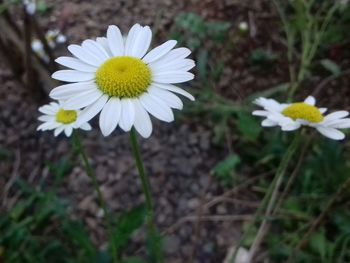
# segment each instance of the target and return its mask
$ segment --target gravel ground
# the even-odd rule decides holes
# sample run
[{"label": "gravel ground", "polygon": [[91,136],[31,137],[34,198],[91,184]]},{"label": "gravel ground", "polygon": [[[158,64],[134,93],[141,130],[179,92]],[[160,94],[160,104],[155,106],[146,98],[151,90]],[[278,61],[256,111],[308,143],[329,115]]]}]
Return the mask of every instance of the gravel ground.
[{"label": "gravel ground", "polygon": [[[168,263],[193,262],[207,263],[222,262],[229,248],[237,239],[240,232],[240,222],[226,216],[252,213],[246,205],[220,203],[208,210],[204,210],[202,214],[218,216],[200,221],[190,216],[196,215],[200,206],[217,196],[222,195],[224,191],[210,175],[212,167],[227,155],[227,150],[214,146],[212,133],[208,123],[195,121],[180,113],[174,123],[166,124],[156,121],[153,136],[147,140],[140,139],[142,152],[146,166],[146,171],[150,178],[156,211],[156,220],[160,230],[168,233],[164,243]],[[92,37],[103,35],[109,24],[117,24],[125,31],[136,22],[153,25],[157,30],[154,43],[159,43],[167,39],[166,32],[171,29],[175,17],[182,12],[195,12],[211,20],[223,20],[232,23],[231,36],[237,35],[237,24],[242,21],[249,21],[250,29],[248,38],[237,43],[229,54],[223,55],[223,62],[226,66],[219,83],[215,86],[216,90],[229,99],[236,101],[258,90],[265,90],[288,80],[284,54],[284,46],[277,31],[270,32],[270,28],[276,27],[276,18],[266,1],[249,1],[245,3],[233,0],[209,0],[203,1],[137,0],[119,1],[111,0],[93,1],[71,0],[49,0],[50,12],[39,20],[46,29],[60,28],[67,37],[69,43],[78,43],[87,36]],[[40,178],[51,178],[44,161],[56,162],[70,153],[71,147],[69,141],[65,137],[53,138],[52,133],[36,133],[39,103],[33,100],[28,92],[21,87],[4,64],[0,63],[0,148],[8,149],[14,162],[0,163],[0,173],[21,177],[33,184]],[[101,185],[110,210],[118,214],[143,202],[143,196],[126,134],[116,133],[106,139],[96,130],[84,135],[84,143]],[[102,225],[101,213],[89,179],[78,164],[65,179],[59,194],[72,201],[71,211],[73,216],[82,220],[88,229],[95,244],[101,248],[105,247],[106,239]],[[278,66],[272,71],[262,72],[249,64],[249,53],[260,46],[273,51],[278,59]],[[134,246],[136,250],[142,234],[137,234],[134,238]],[[9,178],[0,176],[0,188],[4,186]],[[14,199],[11,195],[6,206],[11,206]],[[255,198],[247,193],[244,198],[250,200]],[[64,48],[57,53],[65,53]],[[95,120],[94,127],[98,126]]]}]

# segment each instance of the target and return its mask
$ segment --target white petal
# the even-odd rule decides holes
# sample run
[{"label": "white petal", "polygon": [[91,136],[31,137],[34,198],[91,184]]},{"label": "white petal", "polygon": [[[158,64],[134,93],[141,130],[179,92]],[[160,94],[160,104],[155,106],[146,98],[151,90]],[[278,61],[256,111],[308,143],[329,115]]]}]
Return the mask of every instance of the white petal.
[{"label": "white petal", "polygon": [[97,37],[96,40],[96,42],[100,44],[105,50],[108,54],[108,55],[110,58],[113,57],[113,54],[111,50],[110,49],[107,38],[105,37]]},{"label": "white petal", "polygon": [[319,110],[321,113],[322,114],[326,112],[327,110],[327,108],[319,108]]},{"label": "white petal", "polygon": [[132,103],[131,99],[121,99],[121,114],[120,118],[119,125],[125,132],[130,131],[130,130],[134,123],[135,117],[135,111],[133,101]]},{"label": "white petal", "polygon": [[83,130],[88,131],[92,129],[91,125],[88,123],[83,123],[82,126],[81,124],[79,128]]},{"label": "white petal", "polygon": [[261,125],[264,127],[271,127],[276,126],[279,124],[274,121],[267,119],[266,119],[262,121]]},{"label": "white petal", "polygon": [[175,93],[181,94],[182,95],[186,97],[192,101],[195,101],[195,99],[191,94],[184,90],[173,85],[169,84],[163,84],[155,83],[154,86],[171,91]]},{"label": "white petal", "polygon": [[62,104],[64,105],[62,105],[65,110],[75,110],[83,108],[92,104],[96,101],[103,95],[102,92],[97,89],[93,89],[95,90],[88,91],[77,95],[69,99]]},{"label": "white petal", "polygon": [[159,59],[151,63],[155,67],[159,65],[165,65],[172,62],[172,61],[185,58],[191,54],[191,52],[189,49],[185,48],[181,47],[183,48],[177,48],[172,50],[165,55]]},{"label": "white petal", "polygon": [[312,106],[314,106],[316,102],[315,98],[312,96],[308,96],[304,101],[304,103],[308,104]]},{"label": "white petal", "polygon": [[264,116],[264,117],[268,115],[270,113],[268,111],[258,110],[255,111],[254,112],[253,110],[252,115],[257,116]]},{"label": "white petal", "polygon": [[56,110],[50,105],[46,105],[39,107],[38,111],[39,110],[42,113],[50,115],[54,115],[56,114]]},{"label": "white petal", "polygon": [[165,102],[169,107],[181,110],[183,108],[183,104],[179,97],[178,97],[169,91],[159,88],[155,86],[151,86],[148,90],[148,91],[151,96],[156,97],[161,100]]},{"label": "white petal", "polygon": [[61,125],[63,126],[57,127],[54,131],[54,136],[56,137],[64,130],[65,126]]},{"label": "white petal", "polygon": [[63,56],[61,57],[60,57],[55,60],[57,63],[69,68],[83,72],[96,72],[97,68],[88,64],[85,63],[78,59],[71,57],[67,57]]},{"label": "white petal", "polygon": [[59,104],[55,102],[50,102],[49,104],[51,108],[55,110],[56,111],[60,109],[61,108]]},{"label": "white petal", "polygon": [[125,42],[125,46],[124,55],[128,56],[132,54],[133,45],[135,40],[139,33],[142,29],[142,27],[138,24],[136,24],[130,29]]},{"label": "white petal", "polygon": [[148,64],[149,63],[153,62],[167,54],[170,50],[174,48],[177,43],[178,42],[174,40],[170,40],[153,49],[142,59],[144,63]]},{"label": "white petal", "polygon": [[265,109],[269,111],[279,112],[283,109],[281,108],[284,108],[288,105],[284,105],[279,103],[273,99],[267,99],[263,97],[262,97],[255,99],[253,103],[264,108]]},{"label": "white petal", "polygon": [[65,127],[64,131],[66,136],[69,137],[71,136],[73,129],[71,126],[67,126],[69,127]]},{"label": "white petal", "polygon": [[194,67],[195,66],[195,62],[193,60],[189,59],[178,59],[166,64],[163,64],[159,63],[155,65],[151,64],[149,65],[153,72],[158,73],[160,73],[166,71],[188,71]]},{"label": "white petal", "polygon": [[324,122],[337,119],[343,118],[349,115],[349,112],[347,111],[338,111],[327,115],[327,116],[324,117]]},{"label": "white petal", "polygon": [[295,123],[289,123],[285,125],[281,126],[282,130],[285,131],[293,131],[300,128],[301,126],[301,124],[297,122],[293,122]]},{"label": "white petal", "polygon": [[101,131],[104,136],[108,136],[109,135],[114,131],[117,126],[120,119],[121,111],[121,103],[119,99],[120,98],[110,98],[103,108],[100,114],[99,123]]},{"label": "white petal", "polygon": [[68,48],[69,51],[76,57],[82,61],[93,66],[98,67],[102,64],[102,61],[98,58],[78,45],[69,45]]},{"label": "white petal", "polygon": [[110,58],[108,54],[104,48],[98,43],[97,42],[90,39],[83,41],[82,46],[84,49],[88,49],[90,53],[95,55],[101,62],[102,63],[106,61],[106,60]]},{"label": "white petal", "polygon": [[174,120],[174,116],[172,111],[169,106],[168,106],[162,101],[154,97],[150,96],[150,94],[146,93],[140,97],[140,101],[143,107],[151,114],[155,117],[163,121],[167,122],[171,122]]},{"label": "white petal", "polygon": [[54,99],[61,100],[66,100],[72,97],[85,92],[90,91],[97,89],[96,84],[92,83],[88,83],[80,82],[81,83],[77,83],[62,85],[55,88],[50,92],[49,96]]},{"label": "white petal", "polygon": [[268,116],[267,117],[268,119],[277,123],[282,126],[285,125],[291,125],[297,122],[292,119],[281,114],[277,112],[270,112]]},{"label": "white petal", "polygon": [[43,115],[39,117],[38,120],[44,122],[48,122],[53,121],[55,120],[55,116],[51,115]]},{"label": "white petal", "polygon": [[337,140],[341,140],[345,138],[345,137],[344,133],[333,128],[325,127],[324,127],[319,126],[315,128],[323,135],[331,139]]},{"label": "white petal", "polygon": [[96,102],[82,110],[76,122],[76,125],[79,126],[87,122],[97,115],[102,109],[106,103],[108,99],[108,96],[106,95],[102,95]]},{"label": "white petal", "polygon": [[115,56],[123,56],[124,54],[124,42],[123,37],[120,30],[117,26],[113,25],[112,25],[108,27],[107,33],[107,37],[108,45],[114,57]]},{"label": "white petal", "polygon": [[141,58],[145,55],[149,48],[152,38],[152,33],[151,29],[147,26],[146,26],[142,28],[142,29],[139,33],[135,38],[135,40],[133,44],[132,50],[130,55],[134,57]]},{"label": "white petal", "polygon": [[345,118],[343,119],[338,119],[331,121],[330,121],[323,125],[330,127],[340,129],[345,129],[350,128],[350,118]]},{"label": "white petal", "polygon": [[59,70],[52,74],[52,78],[56,79],[57,80],[68,82],[89,81],[95,79],[95,74],[90,72],[84,72],[73,70]]},{"label": "white petal", "polygon": [[63,124],[58,123],[55,121],[51,122],[46,122],[38,126],[37,130],[43,130],[43,131],[55,129]]},{"label": "white petal", "polygon": [[194,78],[194,74],[188,72],[176,71],[166,71],[168,72],[164,72],[153,74],[153,80],[156,82],[169,84],[172,83],[182,83],[193,79]]},{"label": "white petal", "polygon": [[137,98],[132,102],[134,102],[135,112],[135,119],[134,126],[135,128],[142,137],[147,138],[151,135],[152,131],[152,123],[149,115],[146,110],[145,110]]}]

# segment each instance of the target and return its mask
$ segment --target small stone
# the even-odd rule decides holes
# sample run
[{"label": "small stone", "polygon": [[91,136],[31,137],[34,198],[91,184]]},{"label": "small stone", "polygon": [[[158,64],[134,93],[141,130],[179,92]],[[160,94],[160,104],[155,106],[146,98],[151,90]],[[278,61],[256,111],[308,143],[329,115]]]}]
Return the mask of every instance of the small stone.
[{"label": "small stone", "polygon": [[200,200],[198,198],[194,198],[190,200],[189,200],[187,204],[188,208],[192,209],[196,209],[198,208],[200,204]]},{"label": "small stone", "polygon": [[177,253],[180,247],[180,240],[177,236],[173,235],[165,237],[164,242],[164,248],[165,252],[170,253],[168,254],[173,254]]}]

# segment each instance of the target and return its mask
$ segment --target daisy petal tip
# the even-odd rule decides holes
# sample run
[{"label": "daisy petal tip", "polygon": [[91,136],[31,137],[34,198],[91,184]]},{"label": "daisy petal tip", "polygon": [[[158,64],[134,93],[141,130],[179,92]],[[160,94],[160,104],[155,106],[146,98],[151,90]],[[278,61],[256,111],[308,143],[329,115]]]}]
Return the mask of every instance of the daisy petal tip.
[{"label": "daisy petal tip", "polygon": [[310,96],[307,97],[304,101],[305,103],[313,106],[315,105],[316,101],[315,97],[314,97],[310,95]]},{"label": "daisy petal tip", "polygon": [[104,137],[108,137],[111,133],[112,132],[108,132],[101,130],[101,132]]},{"label": "daisy petal tip", "polygon": [[147,134],[140,134],[144,139],[148,139],[151,135],[151,133]]}]

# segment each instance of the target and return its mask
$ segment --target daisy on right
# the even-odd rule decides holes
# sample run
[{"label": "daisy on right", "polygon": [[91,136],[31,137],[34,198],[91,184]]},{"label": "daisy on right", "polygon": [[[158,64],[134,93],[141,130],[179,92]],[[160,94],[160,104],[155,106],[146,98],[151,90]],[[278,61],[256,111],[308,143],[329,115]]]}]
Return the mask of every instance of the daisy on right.
[{"label": "daisy on right", "polygon": [[265,110],[259,110],[253,111],[252,115],[264,117],[266,118],[262,121],[262,127],[269,127],[280,126],[283,131],[291,131],[296,130],[303,126],[308,126],[314,128],[323,135],[334,140],[341,140],[345,138],[345,134],[337,129],[345,129],[350,128],[350,118],[345,118],[349,115],[349,111],[338,111],[325,115],[324,114],[327,110],[327,108],[319,108],[315,106],[316,102],[315,98],[309,95],[303,102],[289,103],[279,103],[273,99],[269,99],[262,97],[258,98],[253,102],[257,105],[260,106]]}]

